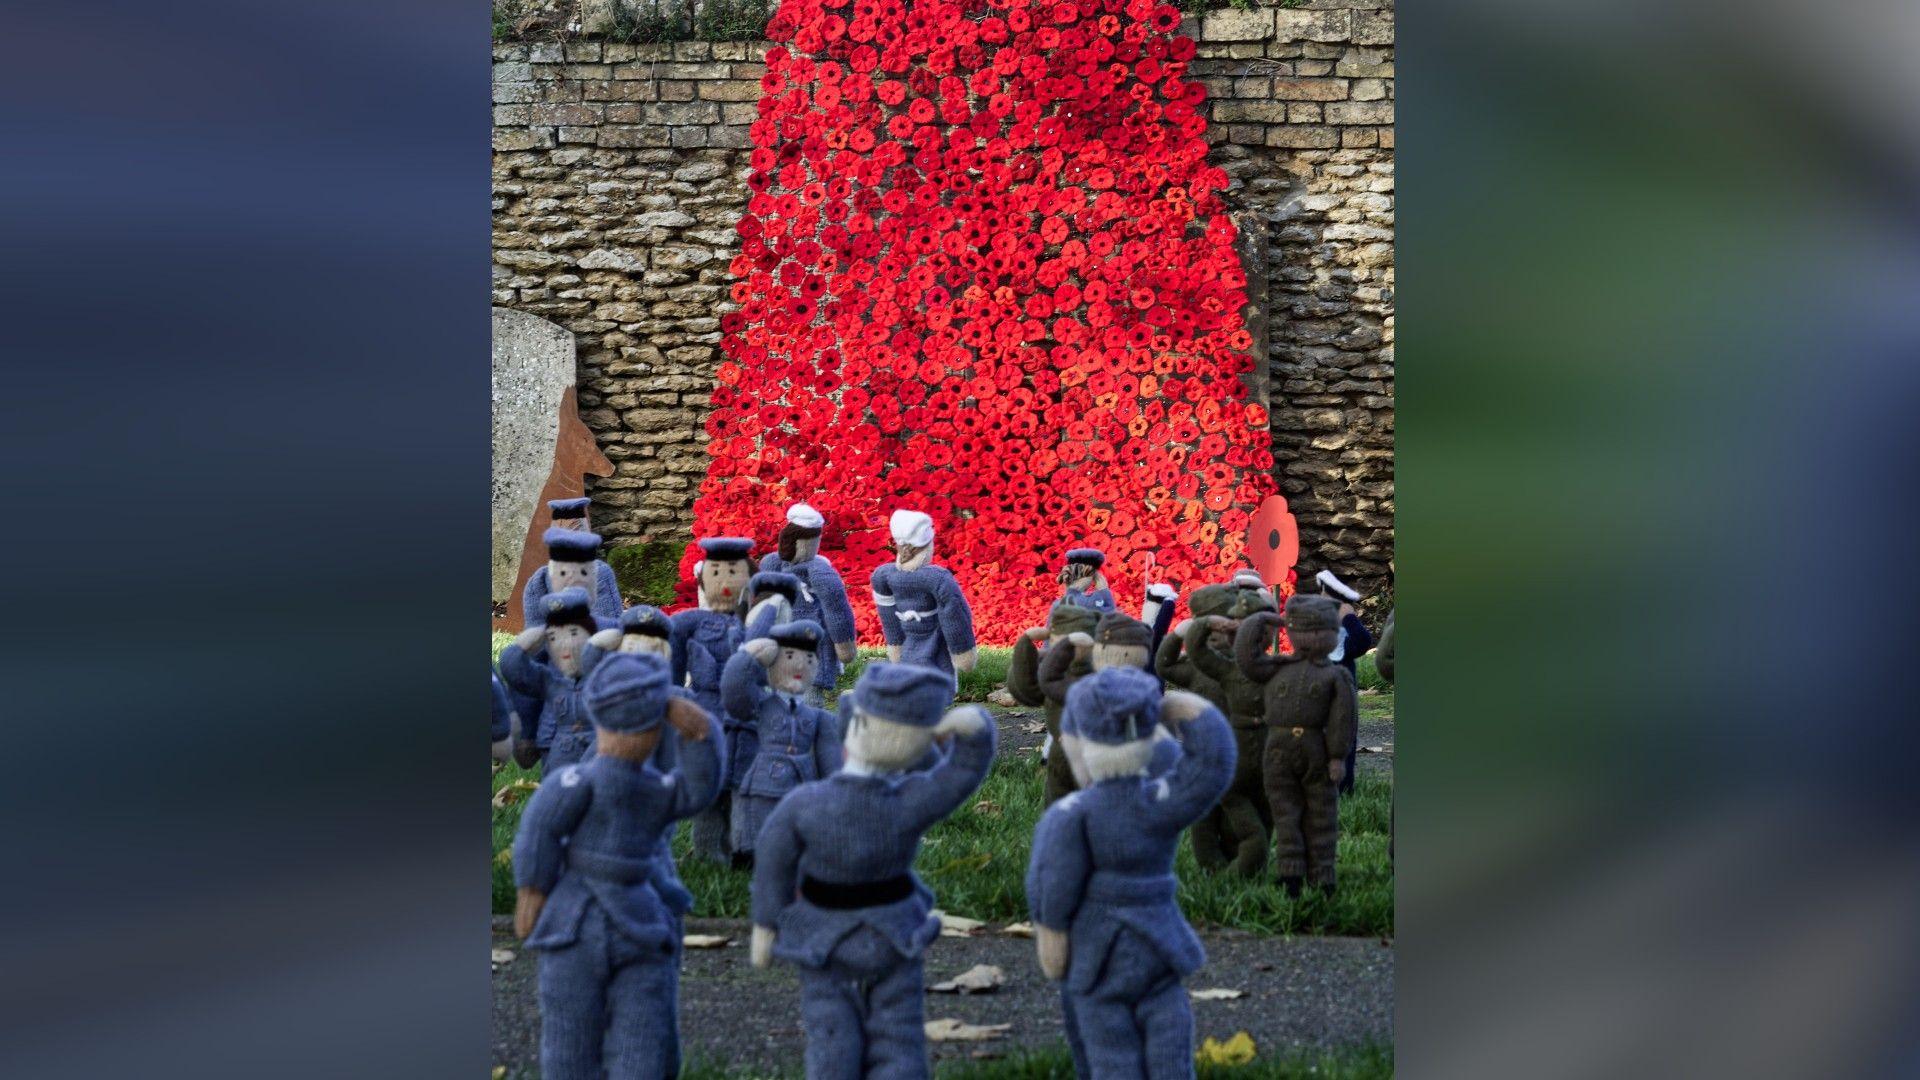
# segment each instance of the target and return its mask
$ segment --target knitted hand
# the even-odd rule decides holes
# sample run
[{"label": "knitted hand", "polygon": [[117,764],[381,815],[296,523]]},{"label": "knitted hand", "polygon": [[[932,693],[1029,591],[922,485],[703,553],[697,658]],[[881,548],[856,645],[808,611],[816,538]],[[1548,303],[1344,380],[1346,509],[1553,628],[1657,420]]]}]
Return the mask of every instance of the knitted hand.
[{"label": "knitted hand", "polygon": [[1191,618],[1181,620],[1173,629],[1172,633],[1174,637],[1184,638],[1193,621]]},{"label": "knitted hand", "polygon": [[1045,977],[1053,982],[1066,978],[1069,958],[1069,939],[1066,932],[1036,925],[1036,944],[1040,966]]},{"label": "knitted hand", "polygon": [[750,953],[751,965],[756,968],[765,968],[771,965],[772,958],[772,948],[776,939],[776,931],[772,928],[759,925],[754,925],[752,931]]},{"label": "knitted hand", "polygon": [[1329,762],[1328,769],[1329,778],[1336,785],[1344,781],[1346,774],[1346,768],[1344,759],[1335,759]]},{"label": "knitted hand", "polygon": [[666,720],[683,738],[693,741],[704,741],[709,736],[710,715],[697,703],[688,698],[673,696],[668,699],[666,707]]},{"label": "knitted hand", "polygon": [[514,643],[524,651],[530,653],[537,652],[545,646],[545,628],[541,626],[530,626],[525,629],[515,638]]},{"label": "knitted hand", "polygon": [[1177,732],[1179,728],[1202,713],[1209,705],[1205,698],[1186,690],[1169,690],[1163,697],[1160,714],[1162,724],[1168,728]]},{"label": "knitted hand", "polygon": [[836,643],[835,648],[836,655],[841,663],[850,663],[857,658],[857,644],[850,641],[846,642]]},{"label": "knitted hand", "polygon": [[778,643],[770,638],[757,638],[744,643],[740,646],[740,650],[753,656],[763,666],[771,666],[778,657],[780,649]]},{"label": "knitted hand", "polygon": [[887,645],[886,651],[889,662],[897,663],[901,661],[902,651],[902,647],[895,645]]},{"label": "knitted hand", "polygon": [[957,672],[970,672],[976,667],[978,658],[977,649],[970,649],[962,653],[950,654],[950,659]]},{"label": "knitted hand", "polygon": [[1036,644],[1043,642],[1050,636],[1048,626],[1039,626],[1030,628],[1023,632],[1023,636],[1028,640]]},{"label": "knitted hand", "polygon": [[1090,635],[1084,632],[1077,631],[1067,636],[1066,641],[1074,647],[1076,651],[1085,651],[1092,647],[1093,641]]},{"label": "knitted hand", "polygon": [[529,886],[518,889],[514,919],[514,929],[517,937],[523,940],[530,936],[539,918],[547,898],[544,892]]},{"label": "knitted hand", "polygon": [[955,736],[970,737],[982,731],[991,720],[987,713],[977,705],[965,705],[951,709],[934,728],[932,734],[937,741]]},{"label": "knitted hand", "polygon": [[616,627],[597,632],[588,639],[591,644],[605,651],[618,651],[624,633],[620,628]]},{"label": "knitted hand", "polygon": [[1223,630],[1231,632],[1237,630],[1239,622],[1224,616],[1214,615],[1207,617],[1207,622],[1214,630]]}]

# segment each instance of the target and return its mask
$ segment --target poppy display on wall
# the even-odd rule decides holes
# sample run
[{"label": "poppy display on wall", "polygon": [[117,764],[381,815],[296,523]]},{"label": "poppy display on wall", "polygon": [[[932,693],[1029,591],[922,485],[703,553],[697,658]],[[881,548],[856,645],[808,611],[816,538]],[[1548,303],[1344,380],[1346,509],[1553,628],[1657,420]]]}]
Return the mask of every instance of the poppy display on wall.
[{"label": "poppy display on wall", "polygon": [[1147,571],[1186,590],[1245,567],[1251,514],[1274,490],[1268,416],[1246,393],[1252,341],[1242,319],[1246,281],[1222,199],[1227,176],[1208,162],[1203,87],[1187,75],[1195,44],[1178,33],[1178,9],[1144,0],[1042,3],[785,0],[772,18],[740,240],[709,420],[709,468],[694,505],[697,535],[749,535],[769,549],[791,501],[808,500],[830,521],[822,547],[848,581],[864,641],[879,641],[877,616],[861,599],[870,569],[889,558],[886,517],[900,506],[930,513],[938,526],[936,560],[953,571],[971,599],[983,644],[1004,644],[1045,617],[1061,552],[1082,544],[1104,548],[1117,600],[1137,611]]}]

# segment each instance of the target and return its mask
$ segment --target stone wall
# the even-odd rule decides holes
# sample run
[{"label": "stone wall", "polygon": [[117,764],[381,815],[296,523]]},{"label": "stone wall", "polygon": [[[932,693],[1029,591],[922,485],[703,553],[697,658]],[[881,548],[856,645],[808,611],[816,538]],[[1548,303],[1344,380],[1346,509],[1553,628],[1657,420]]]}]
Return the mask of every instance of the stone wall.
[{"label": "stone wall", "polygon": [[[720,361],[718,316],[730,309],[728,263],[738,249],[734,226],[745,205],[748,127],[755,115],[765,44],[688,42],[646,45],[579,41],[497,44],[494,53],[494,303],[553,319],[577,336],[581,414],[616,467],[615,476],[592,481],[596,527],[614,543],[688,539],[692,499],[706,467],[703,427],[713,372]],[[1265,309],[1248,313],[1251,327],[1264,324],[1277,477],[1301,526],[1301,563],[1311,571],[1328,566],[1371,593],[1384,590],[1393,534],[1392,232],[1393,228],[1393,13],[1381,0],[1307,0],[1302,7],[1223,10],[1187,21],[1184,30],[1201,44],[1192,74],[1209,85],[1214,160],[1235,180],[1227,196],[1247,236],[1243,249],[1265,265],[1264,281],[1250,265],[1250,293]]]}]

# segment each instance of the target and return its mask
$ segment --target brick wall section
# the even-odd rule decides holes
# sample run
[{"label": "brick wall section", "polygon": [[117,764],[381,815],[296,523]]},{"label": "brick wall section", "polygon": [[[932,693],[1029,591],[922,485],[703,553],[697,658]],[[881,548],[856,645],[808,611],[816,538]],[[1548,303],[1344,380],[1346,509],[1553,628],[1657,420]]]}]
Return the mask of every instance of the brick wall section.
[{"label": "brick wall section", "polygon": [[[592,483],[597,527],[613,543],[688,538],[691,502],[706,465],[703,428],[713,373],[720,360],[718,316],[730,309],[728,263],[738,249],[734,226],[746,202],[748,127],[755,114],[765,43],[574,43],[497,44],[494,51],[494,302],[548,318],[575,332],[580,346],[580,409],[617,471]],[[1392,347],[1393,112],[1392,9],[1377,0],[1307,0],[1304,7],[1217,11],[1184,26],[1200,45],[1192,75],[1209,85],[1213,158],[1235,181],[1226,196],[1247,237],[1242,249],[1266,271],[1248,291],[1267,308],[1248,317],[1264,326],[1278,480],[1301,524],[1303,564],[1312,571],[1327,565],[1370,592],[1383,590],[1393,535],[1393,374]]]}]

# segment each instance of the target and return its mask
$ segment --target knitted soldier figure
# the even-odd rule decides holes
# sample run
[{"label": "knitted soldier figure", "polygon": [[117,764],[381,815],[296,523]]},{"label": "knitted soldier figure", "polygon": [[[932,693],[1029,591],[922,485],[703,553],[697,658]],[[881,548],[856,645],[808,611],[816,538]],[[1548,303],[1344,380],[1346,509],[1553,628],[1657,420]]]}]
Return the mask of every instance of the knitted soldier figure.
[{"label": "knitted soldier figure", "polygon": [[1259,612],[1242,623],[1235,638],[1236,666],[1263,689],[1268,736],[1263,765],[1268,798],[1275,817],[1277,872],[1289,895],[1298,896],[1304,881],[1330,893],[1335,889],[1338,828],[1337,787],[1345,774],[1347,753],[1356,736],[1356,691],[1344,669],[1327,658],[1337,634],[1339,604],[1327,597],[1297,594],[1287,601],[1285,624],[1293,652],[1276,657],[1269,652],[1278,616]]},{"label": "knitted soldier figure", "polygon": [[602,539],[592,532],[556,524],[541,535],[549,554],[548,564],[534,571],[523,590],[522,608],[529,627],[540,619],[545,597],[569,587],[580,587],[590,594],[593,614],[605,625],[611,625],[621,615],[622,603],[612,568],[600,558]]},{"label": "knitted soldier figure", "polygon": [[824,778],[838,769],[843,756],[837,717],[806,700],[818,665],[817,649],[824,632],[810,620],[774,625],[765,635],[748,640],[729,662],[723,676],[723,696],[729,715],[737,721],[756,725],[758,735],[756,755],[738,785],[733,813],[732,842],[735,853],[751,852],[761,827],[780,799],[801,784]]},{"label": "knitted soldier figure", "polygon": [[744,634],[747,639],[767,636],[767,632],[772,626],[793,621],[795,608],[799,598],[799,582],[793,575],[777,571],[769,571],[763,568],[749,580]]},{"label": "knitted soldier figure", "polygon": [[[1264,755],[1269,735],[1263,686],[1249,678],[1233,660],[1234,635],[1246,618],[1260,612],[1273,613],[1273,596],[1256,582],[1241,580],[1195,592],[1195,615],[1177,631],[1182,650],[1198,678],[1218,683],[1236,742],[1238,766],[1234,780],[1214,822],[1218,829],[1220,859],[1238,874],[1258,874],[1266,863],[1273,816],[1266,790]],[[1211,869],[1213,859],[1208,828],[1196,832],[1196,857]],[[1208,599],[1201,601],[1199,592],[1206,592]]]},{"label": "knitted soldier figure", "polygon": [[530,626],[500,653],[500,667],[503,680],[514,692],[541,703],[533,737],[515,756],[528,768],[536,757],[541,762],[543,775],[583,759],[595,740],[591,723],[579,695],[585,673],[585,651],[596,626],[587,591],[575,586],[542,598],[541,623]]},{"label": "knitted soldier figure", "polygon": [[814,682],[815,697],[835,686],[843,664],[851,662],[857,655],[857,637],[854,616],[843,581],[831,563],[818,552],[826,521],[815,509],[801,502],[788,509],[786,523],[778,537],[778,554],[766,556],[761,563],[762,570],[788,572],[800,582],[800,599],[794,608],[793,619],[813,621],[825,629],[820,650],[820,664]]},{"label": "knitted soldier figure", "polygon": [[[1272,819],[1265,795],[1261,756],[1266,741],[1262,711],[1254,710],[1233,723],[1236,746],[1236,770],[1228,790],[1217,805],[1190,830],[1196,859],[1202,869],[1216,872],[1231,864],[1236,872],[1253,876],[1265,865]],[[1193,623],[1200,623],[1205,649],[1223,665],[1233,650],[1233,624],[1229,618],[1234,606],[1235,590],[1229,585],[1209,585],[1196,590],[1189,601],[1193,617],[1163,639],[1155,657],[1156,672],[1170,685],[1198,694],[1226,714],[1231,711],[1227,690],[1218,679],[1201,670],[1184,646]]]},{"label": "knitted soldier figure", "polygon": [[671,643],[672,625],[670,619],[658,609],[648,605],[636,604],[621,613],[617,627],[595,633],[590,640],[587,666],[590,671],[599,657],[614,653],[644,653],[670,660],[672,654]]},{"label": "knitted soldier figure", "polygon": [[[1321,595],[1333,598],[1339,605],[1339,629],[1329,658],[1344,667],[1357,688],[1357,659],[1374,646],[1373,638],[1358,616],[1355,606],[1361,599],[1361,595],[1336,577],[1331,570],[1323,569],[1316,574],[1314,581]],[[1357,738],[1346,759],[1346,774],[1339,787],[1341,794],[1350,794],[1355,784],[1357,745]]]},{"label": "knitted soldier figure", "polygon": [[[777,804],[758,838],[756,870],[752,890],[753,964],[764,968],[774,956],[798,967],[802,989],[802,1021],[807,1034],[806,1071],[810,1080],[862,1077],[923,1078],[930,1076],[924,1033],[923,950],[940,933],[931,891],[910,870],[924,833],[971,797],[993,761],[997,727],[977,705],[945,712],[957,688],[951,675],[916,665],[875,662],[842,700],[846,763],[838,773],[796,788]],[[938,739],[955,742],[929,769],[918,768]]]},{"label": "knitted soldier figure", "polygon": [[[752,574],[751,539],[705,538],[698,542],[706,558],[694,565],[699,607],[671,615],[671,661],[674,684],[686,686],[703,709],[722,720],[728,743],[729,767],[737,773],[742,755],[750,760],[753,729],[726,718],[719,691],[723,669],[745,638],[743,618],[747,586]],[[723,790],[719,798],[696,817],[693,827],[694,851],[714,862],[729,862],[730,790]]]},{"label": "knitted soldier figure", "polygon": [[[1061,716],[1071,687],[1085,675],[1112,667],[1131,667],[1146,671],[1151,663],[1150,631],[1143,623],[1117,610],[1100,615],[1092,634],[1075,630],[1058,646],[1049,649],[1041,661],[1037,681],[1055,716]],[[1078,787],[1058,738],[1050,747],[1045,798],[1047,804]]]},{"label": "knitted soldier figure", "polygon": [[951,675],[957,670],[971,671],[977,659],[971,609],[950,570],[932,564],[934,530],[931,517],[915,511],[896,510],[890,518],[890,531],[896,547],[896,561],[878,567],[871,576],[871,586],[891,661],[931,667]]},{"label": "knitted soldier figure", "polygon": [[1060,718],[1065,695],[1057,700],[1047,695],[1039,680],[1039,669],[1043,654],[1036,643],[1043,638],[1047,641],[1047,656],[1058,648],[1074,655],[1068,672],[1076,677],[1092,671],[1090,650],[1082,655],[1063,642],[1076,633],[1090,635],[1099,622],[1100,614],[1089,608],[1056,603],[1050,612],[1047,626],[1029,629],[1016,641],[1010,663],[1007,685],[1010,694],[1018,703],[1031,707],[1044,707],[1047,741],[1044,755],[1046,764],[1045,797],[1048,804],[1075,788],[1070,768],[1058,742]]},{"label": "knitted soldier figure", "polygon": [[1096,549],[1083,547],[1069,550],[1066,554],[1066,561],[1057,578],[1064,591],[1058,603],[1090,608],[1098,612],[1112,611],[1116,606],[1107,580],[1101,569],[1105,560],[1104,553]]},{"label": "knitted soldier figure", "polygon": [[[670,694],[668,666],[658,656],[613,654],[586,679],[585,700],[597,730],[597,753],[584,764],[567,766],[536,790],[521,820],[512,855],[518,893],[514,927],[530,948],[540,951],[541,1075],[554,1080],[607,1077],[654,1080],[679,1074],[677,994],[681,946],[679,919],[656,888],[658,854],[673,823],[698,811],[717,795],[724,764],[719,726],[690,700]],[[665,774],[649,763],[662,736],[662,721],[672,726],[680,744],[680,763]]]},{"label": "knitted soldier figure", "polygon": [[1391,685],[1394,681],[1395,667],[1395,612],[1391,609],[1375,650],[1376,669],[1384,681]]},{"label": "knitted soldier figure", "polygon": [[504,762],[510,759],[513,738],[521,722],[507,690],[500,678],[498,671],[494,669],[490,672],[491,686],[491,720],[490,724],[491,754],[493,760]]},{"label": "knitted soldier figure", "polygon": [[[1084,788],[1048,808],[1037,827],[1025,883],[1042,970],[1051,980],[1062,980],[1063,1011],[1078,1073],[1096,1078],[1193,1076],[1193,1020],[1182,980],[1205,961],[1204,947],[1178,908],[1173,864],[1180,833],[1204,815],[1226,789],[1234,767],[1234,745],[1220,710],[1190,692],[1173,691],[1162,700],[1158,681],[1144,671],[1120,666],[1096,672],[1072,687],[1061,737]],[[1163,775],[1148,779],[1161,723],[1178,736],[1183,753]]]}]

